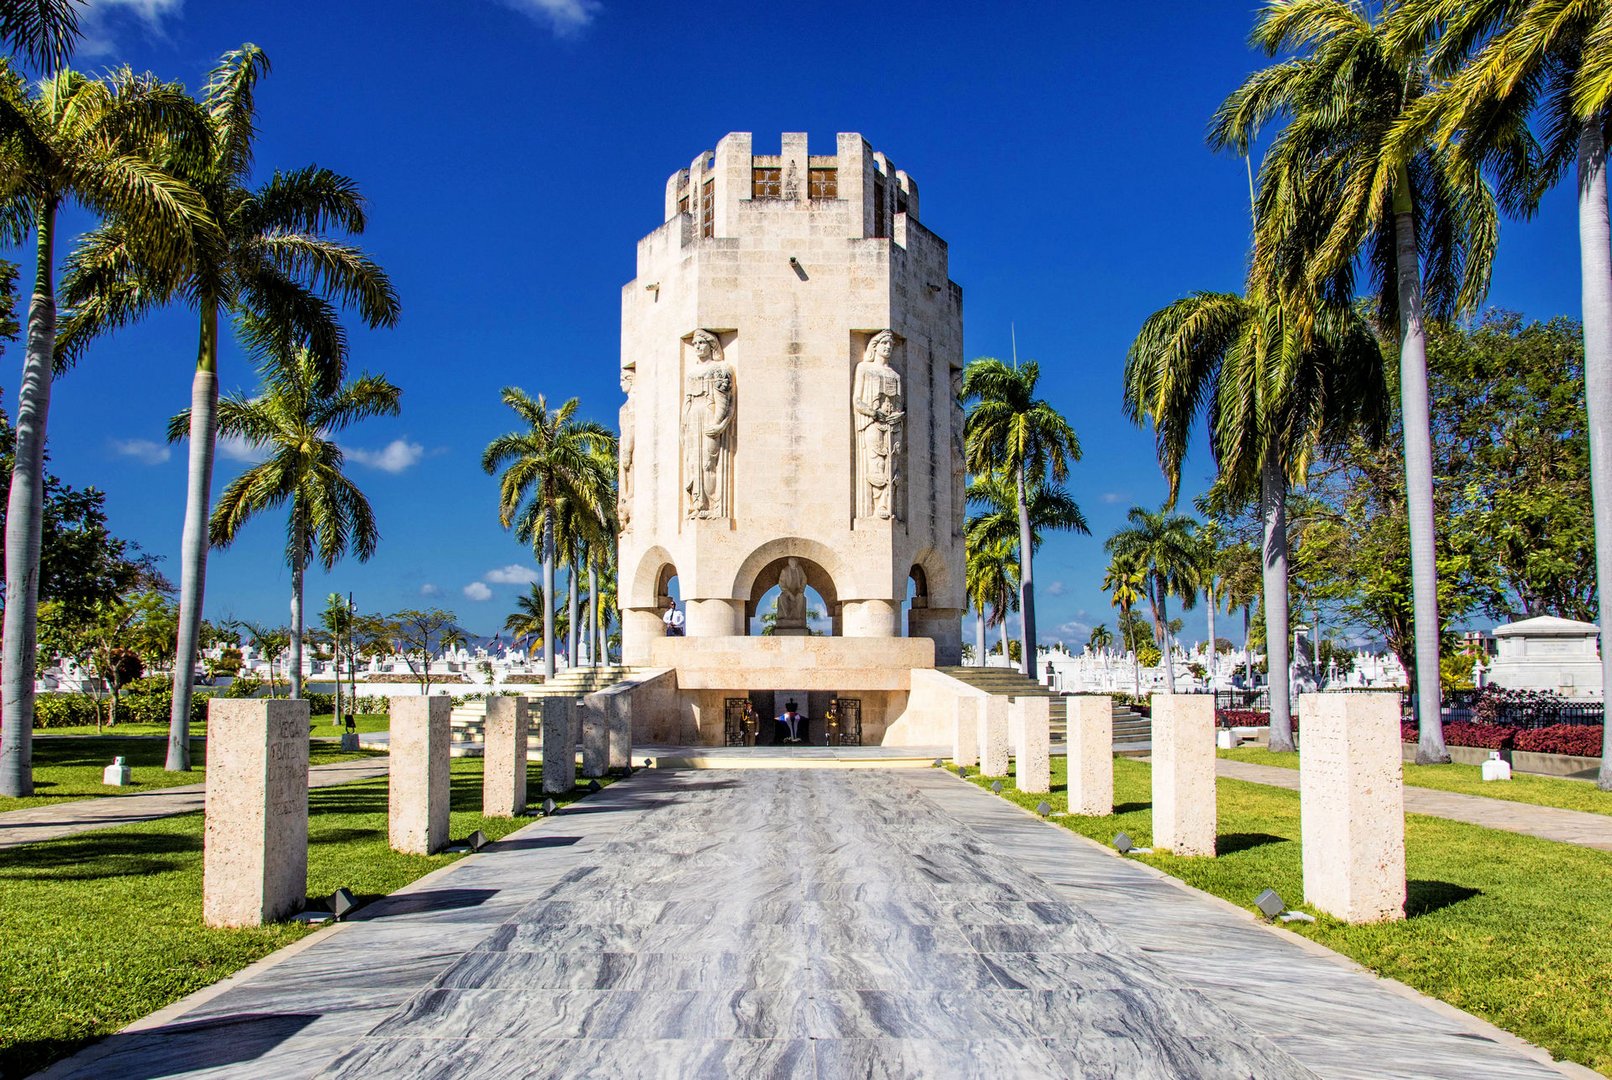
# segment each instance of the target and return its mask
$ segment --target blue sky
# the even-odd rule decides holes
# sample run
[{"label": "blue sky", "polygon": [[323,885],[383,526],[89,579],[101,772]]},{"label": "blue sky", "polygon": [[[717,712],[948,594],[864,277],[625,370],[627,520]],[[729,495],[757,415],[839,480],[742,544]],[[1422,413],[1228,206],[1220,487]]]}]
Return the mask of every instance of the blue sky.
[{"label": "blue sky", "polygon": [[[1243,161],[1209,153],[1201,135],[1214,106],[1260,59],[1245,48],[1252,3],[1173,2],[1139,5],[917,3],[774,5],[717,1],[678,7],[622,0],[345,0],[315,4],[297,0],[95,0],[81,67],[127,63],[198,87],[219,54],[248,40],[263,46],[275,67],[260,89],[259,170],[320,164],[354,176],[372,203],[366,245],[395,278],[405,311],[395,331],[354,331],[353,367],[384,373],[404,389],[402,416],[357,427],[347,436],[352,473],[370,495],[385,539],[375,559],[309,575],[309,597],[350,590],[368,611],[438,603],[476,632],[493,633],[534,570],[531,555],[497,526],[494,481],[479,471],[479,451],[513,421],[496,397],[504,384],[582,402],[582,412],[613,425],[618,405],[619,287],[633,276],[634,242],[660,223],[665,178],[731,130],[753,131],[762,154],[786,131],[809,131],[813,146],[831,147],[835,131],[859,131],[920,183],[925,223],[951,244],[951,275],[964,289],[965,357],[1007,356],[1016,326],[1019,357],[1041,362],[1044,394],[1073,421],[1086,451],[1069,484],[1092,524],[1092,538],[1053,537],[1036,562],[1043,638],[1083,642],[1091,623],[1115,620],[1098,586],[1105,561],[1100,545],[1132,504],[1156,505],[1165,493],[1150,438],[1120,415],[1120,381],[1126,347],[1145,315],[1189,290],[1239,288],[1249,223]],[[197,338],[193,314],[178,309],[100,343],[55,388],[51,419],[53,469],[71,483],[105,489],[114,530],[162,556],[174,578],[184,495],[184,448],[161,445],[166,419],[187,404]],[[1556,191],[1533,223],[1506,226],[1491,302],[1536,317],[1579,313],[1576,224],[1570,192]],[[263,518],[209,564],[207,616],[285,621],[289,591],[281,520]],[[232,348],[220,368],[224,389],[251,389],[253,374]],[[14,413],[21,352],[12,346],[0,361],[6,407]],[[1187,496],[1206,485],[1212,466],[1201,452],[1188,467]],[[219,488],[243,468],[225,449],[215,482]],[[1202,608],[1188,616],[1186,637],[1202,636]]]}]

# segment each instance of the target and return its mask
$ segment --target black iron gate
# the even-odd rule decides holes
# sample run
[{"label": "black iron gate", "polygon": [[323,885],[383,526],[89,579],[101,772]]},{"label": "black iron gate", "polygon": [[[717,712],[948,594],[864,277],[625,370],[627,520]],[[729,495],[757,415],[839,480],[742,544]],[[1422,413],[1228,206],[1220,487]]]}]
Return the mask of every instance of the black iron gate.
[{"label": "black iron gate", "polygon": [[830,745],[853,746],[861,746],[862,739],[861,700],[853,698],[836,698],[831,701],[828,717],[827,741]]},{"label": "black iron gate", "polygon": [[750,704],[748,698],[726,698],[725,703],[725,746],[746,746],[745,723]]}]

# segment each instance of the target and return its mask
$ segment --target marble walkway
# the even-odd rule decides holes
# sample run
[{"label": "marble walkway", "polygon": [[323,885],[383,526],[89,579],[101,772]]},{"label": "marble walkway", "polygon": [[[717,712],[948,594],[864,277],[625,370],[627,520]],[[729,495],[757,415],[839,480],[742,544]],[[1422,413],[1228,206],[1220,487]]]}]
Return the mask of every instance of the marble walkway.
[{"label": "marble walkway", "polygon": [[[0,850],[86,832],[202,810],[205,804],[205,782],[133,794],[88,798],[9,811],[0,813]],[[390,758],[380,756],[311,766],[309,780],[310,788],[321,788],[386,775]]]},{"label": "marble walkway", "polygon": [[[1612,852],[1612,815],[1570,810],[1407,785],[1404,789],[1405,812],[1455,820],[1500,830]],[[1218,776],[1298,790],[1300,785],[1299,770],[1217,758]]]},{"label": "marble walkway", "polygon": [[654,770],[647,770],[443,870],[47,1071],[50,1080],[185,1077],[809,1077],[1391,1078],[1543,1078],[1564,1076],[1539,1052],[1455,1010],[1378,979],[1340,958],[1099,847],[938,770]]}]

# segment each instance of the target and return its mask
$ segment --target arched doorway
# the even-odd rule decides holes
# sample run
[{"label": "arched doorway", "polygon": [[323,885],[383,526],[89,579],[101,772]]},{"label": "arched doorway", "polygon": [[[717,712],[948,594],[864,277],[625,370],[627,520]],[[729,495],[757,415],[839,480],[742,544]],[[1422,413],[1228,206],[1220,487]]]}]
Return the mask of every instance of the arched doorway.
[{"label": "arched doorway", "polygon": [[[840,632],[839,601],[834,581],[818,563],[808,557],[788,555],[779,557],[765,564],[755,576],[745,602],[746,632],[752,636],[764,634],[769,628],[777,636],[838,636]],[[778,611],[785,584],[794,586],[804,598],[803,618],[793,619],[790,610]]]}]

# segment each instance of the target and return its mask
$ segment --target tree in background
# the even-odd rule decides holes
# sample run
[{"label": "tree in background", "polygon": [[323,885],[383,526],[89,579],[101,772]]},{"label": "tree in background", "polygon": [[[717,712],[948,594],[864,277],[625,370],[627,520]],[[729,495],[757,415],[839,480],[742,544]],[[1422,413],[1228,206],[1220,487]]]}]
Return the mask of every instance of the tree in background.
[{"label": "tree in background", "polygon": [[380,620],[374,630],[388,635],[420,684],[422,696],[430,693],[430,663],[434,652],[443,647],[444,638],[454,637],[462,641],[464,632],[457,625],[456,616],[451,612],[436,608],[424,609],[406,609]]},{"label": "tree in background", "polygon": [[961,394],[970,403],[965,422],[965,446],[968,470],[973,476],[1000,475],[1014,486],[1019,522],[1018,569],[1022,648],[1021,672],[1033,678],[1036,647],[1036,629],[1032,567],[1034,546],[1030,510],[1030,496],[1037,486],[1050,489],[1066,480],[1070,463],[1081,459],[1079,440],[1069,422],[1045,400],[1035,397],[1040,369],[1034,361],[1012,367],[994,358],[980,358],[966,365]]},{"label": "tree in background", "polygon": [[0,74],[0,211],[6,237],[17,244],[32,230],[36,257],[34,290],[28,313],[25,357],[18,395],[14,450],[6,524],[6,591],[0,683],[0,795],[22,797],[32,793],[31,749],[39,569],[44,509],[44,452],[52,379],[57,366],[56,230],[61,207],[74,201],[97,215],[122,218],[139,244],[132,258],[153,269],[185,259],[213,226],[196,192],[158,165],[159,150],[189,151],[206,137],[200,116],[181,88],[123,69],[101,80],[63,69],[30,89],[7,67]]},{"label": "tree in background", "polygon": [[[367,497],[343,472],[344,455],[334,436],[366,418],[398,415],[401,391],[382,376],[362,375],[333,388],[327,386],[321,363],[308,347],[271,348],[261,353],[262,388],[257,396],[231,395],[219,403],[216,431],[269,453],[226,486],[211,517],[210,534],[213,547],[227,548],[253,516],[284,506],[288,507],[286,556],[292,578],[290,658],[291,698],[302,697],[304,578],[308,562],[315,557],[328,573],[350,548],[361,563],[368,560],[376,550],[380,535]],[[192,431],[192,417],[187,410],[169,421],[169,441],[177,441]],[[275,335],[264,331],[258,339],[270,341]]]},{"label": "tree in background", "polygon": [[1168,611],[1168,598],[1173,595],[1180,599],[1184,608],[1189,609],[1196,604],[1200,567],[1199,543],[1194,532],[1198,523],[1186,515],[1172,514],[1165,510],[1153,512],[1134,506],[1127,515],[1130,526],[1115,533],[1104,545],[1112,555],[1129,557],[1146,571],[1145,595],[1152,611],[1155,635],[1164,663],[1167,693],[1175,693],[1173,650]]},{"label": "tree in background", "polygon": [[1106,624],[1098,624],[1092,628],[1088,640],[1088,645],[1095,650],[1105,649],[1111,646],[1113,642],[1113,635]]},{"label": "tree in background", "polygon": [[1000,626],[1002,633],[1003,655],[1007,655],[1007,617],[1010,612],[1017,609],[1017,578],[1014,542],[1000,538],[989,543],[970,545],[966,548],[965,590],[977,612],[977,650],[980,667],[987,663],[986,628]]},{"label": "tree in background", "polygon": [[1140,666],[1139,647],[1133,623],[1133,608],[1146,594],[1148,569],[1139,557],[1130,553],[1112,553],[1112,557],[1100,587],[1111,596],[1111,602],[1120,612],[1121,641],[1133,657],[1134,693],[1140,697]]}]

